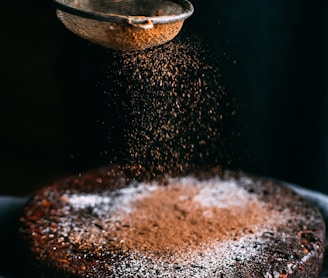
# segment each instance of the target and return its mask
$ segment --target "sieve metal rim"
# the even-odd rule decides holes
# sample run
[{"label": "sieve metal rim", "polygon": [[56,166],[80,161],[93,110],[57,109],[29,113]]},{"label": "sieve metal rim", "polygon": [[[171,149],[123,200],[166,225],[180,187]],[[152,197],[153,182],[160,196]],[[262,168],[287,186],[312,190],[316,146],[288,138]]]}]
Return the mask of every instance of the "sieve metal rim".
[{"label": "sieve metal rim", "polygon": [[107,14],[95,12],[84,10],[64,4],[61,0],[54,0],[56,8],[64,12],[77,16],[85,18],[108,22],[117,22],[115,23],[124,22],[133,25],[148,24],[149,22],[152,24],[163,24],[183,20],[191,16],[194,12],[194,8],[192,4],[187,0],[174,0],[172,1],[180,5],[184,8],[185,12],[177,15],[151,16],[153,17],[141,16],[131,16],[116,14]]}]

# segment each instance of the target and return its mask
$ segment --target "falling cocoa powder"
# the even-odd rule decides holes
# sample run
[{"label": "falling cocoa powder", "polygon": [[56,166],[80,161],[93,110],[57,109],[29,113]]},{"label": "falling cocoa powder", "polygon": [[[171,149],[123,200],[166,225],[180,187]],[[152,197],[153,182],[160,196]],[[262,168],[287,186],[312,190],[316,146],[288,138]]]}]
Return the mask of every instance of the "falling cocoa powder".
[{"label": "falling cocoa powder", "polygon": [[[235,95],[229,92],[224,85],[221,66],[222,57],[210,52],[209,45],[197,36],[181,33],[175,40],[155,48],[128,53],[114,53],[112,64],[107,67],[107,80],[101,81],[108,85],[104,92],[108,97],[108,109],[113,111],[116,107],[124,101],[126,125],[123,131],[127,150],[125,163],[133,165],[141,165],[153,178],[163,174],[173,175],[187,172],[199,167],[209,167],[214,166],[231,167],[236,157],[239,134],[234,123],[236,116],[236,105]],[[113,129],[109,131],[109,141],[117,131]],[[122,109],[116,113],[123,113]]]}]

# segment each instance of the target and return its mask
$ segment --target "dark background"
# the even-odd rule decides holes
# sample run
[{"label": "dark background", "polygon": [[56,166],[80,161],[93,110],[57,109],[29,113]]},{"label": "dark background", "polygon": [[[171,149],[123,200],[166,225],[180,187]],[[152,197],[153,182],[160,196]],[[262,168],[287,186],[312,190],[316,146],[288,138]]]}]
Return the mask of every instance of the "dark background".
[{"label": "dark background", "polygon": [[[242,137],[235,149],[241,149],[241,159],[234,167],[257,174],[280,179],[327,193],[328,173],[328,1],[302,1],[212,0],[208,1],[194,0],[195,14],[185,22],[184,28],[204,36],[220,45],[215,51],[226,57],[224,66],[226,86],[238,99],[238,121]],[[105,164],[109,155],[103,155],[106,148],[106,132],[102,127],[101,98],[92,94],[92,90],[82,85],[93,72],[87,70],[93,59],[97,64],[106,50],[81,40],[65,29],[56,17],[52,1],[7,1],[2,4],[2,15],[0,19],[0,103],[1,107],[0,156],[0,195],[25,195],[44,185],[69,174]]]}]

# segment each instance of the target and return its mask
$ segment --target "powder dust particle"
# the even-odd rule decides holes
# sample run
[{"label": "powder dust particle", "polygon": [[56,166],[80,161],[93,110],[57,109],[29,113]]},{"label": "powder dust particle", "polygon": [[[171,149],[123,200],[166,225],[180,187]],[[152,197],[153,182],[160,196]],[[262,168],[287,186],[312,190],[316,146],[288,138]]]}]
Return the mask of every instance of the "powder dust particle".
[{"label": "powder dust particle", "polygon": [[107,77],[111,81],[106,92],[109,102],[109,109],[115,109],[115,104],[125,99],[124,109],[127,124],[124,131],[124,137],[127,147],[126,162],[130,164],[140,165],[146,172],[156,176],[164,173],[173,175],[180,174],[198,167],[222,165],[220,166],[229,166],[233,163],[234,151],[231,147],[238,136],[231,123],[236,115],[235,100],[234,96],[228,93],[222,82],[221,58],[208,49],[208,45],[196,36],[183,34],[172,41],[161,46],[150,49],[128,53],[114,52],[113,63],[107,68]]}]

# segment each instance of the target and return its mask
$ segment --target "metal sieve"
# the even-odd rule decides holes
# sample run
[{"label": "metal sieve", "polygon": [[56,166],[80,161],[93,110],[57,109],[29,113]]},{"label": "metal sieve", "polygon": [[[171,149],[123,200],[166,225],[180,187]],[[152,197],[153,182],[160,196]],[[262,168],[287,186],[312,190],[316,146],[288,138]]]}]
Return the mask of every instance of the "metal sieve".
[{"label": "metal sieve", "polygon": [[186,0],[54,0],[56,5],[58,17],[69,30],[81,37],[91,42],[105,47],[124,51],[139,50],[162,44],[171,40],[178,34],[182,27],[184,20],[192,14],[194,9],[191,3]]}]

